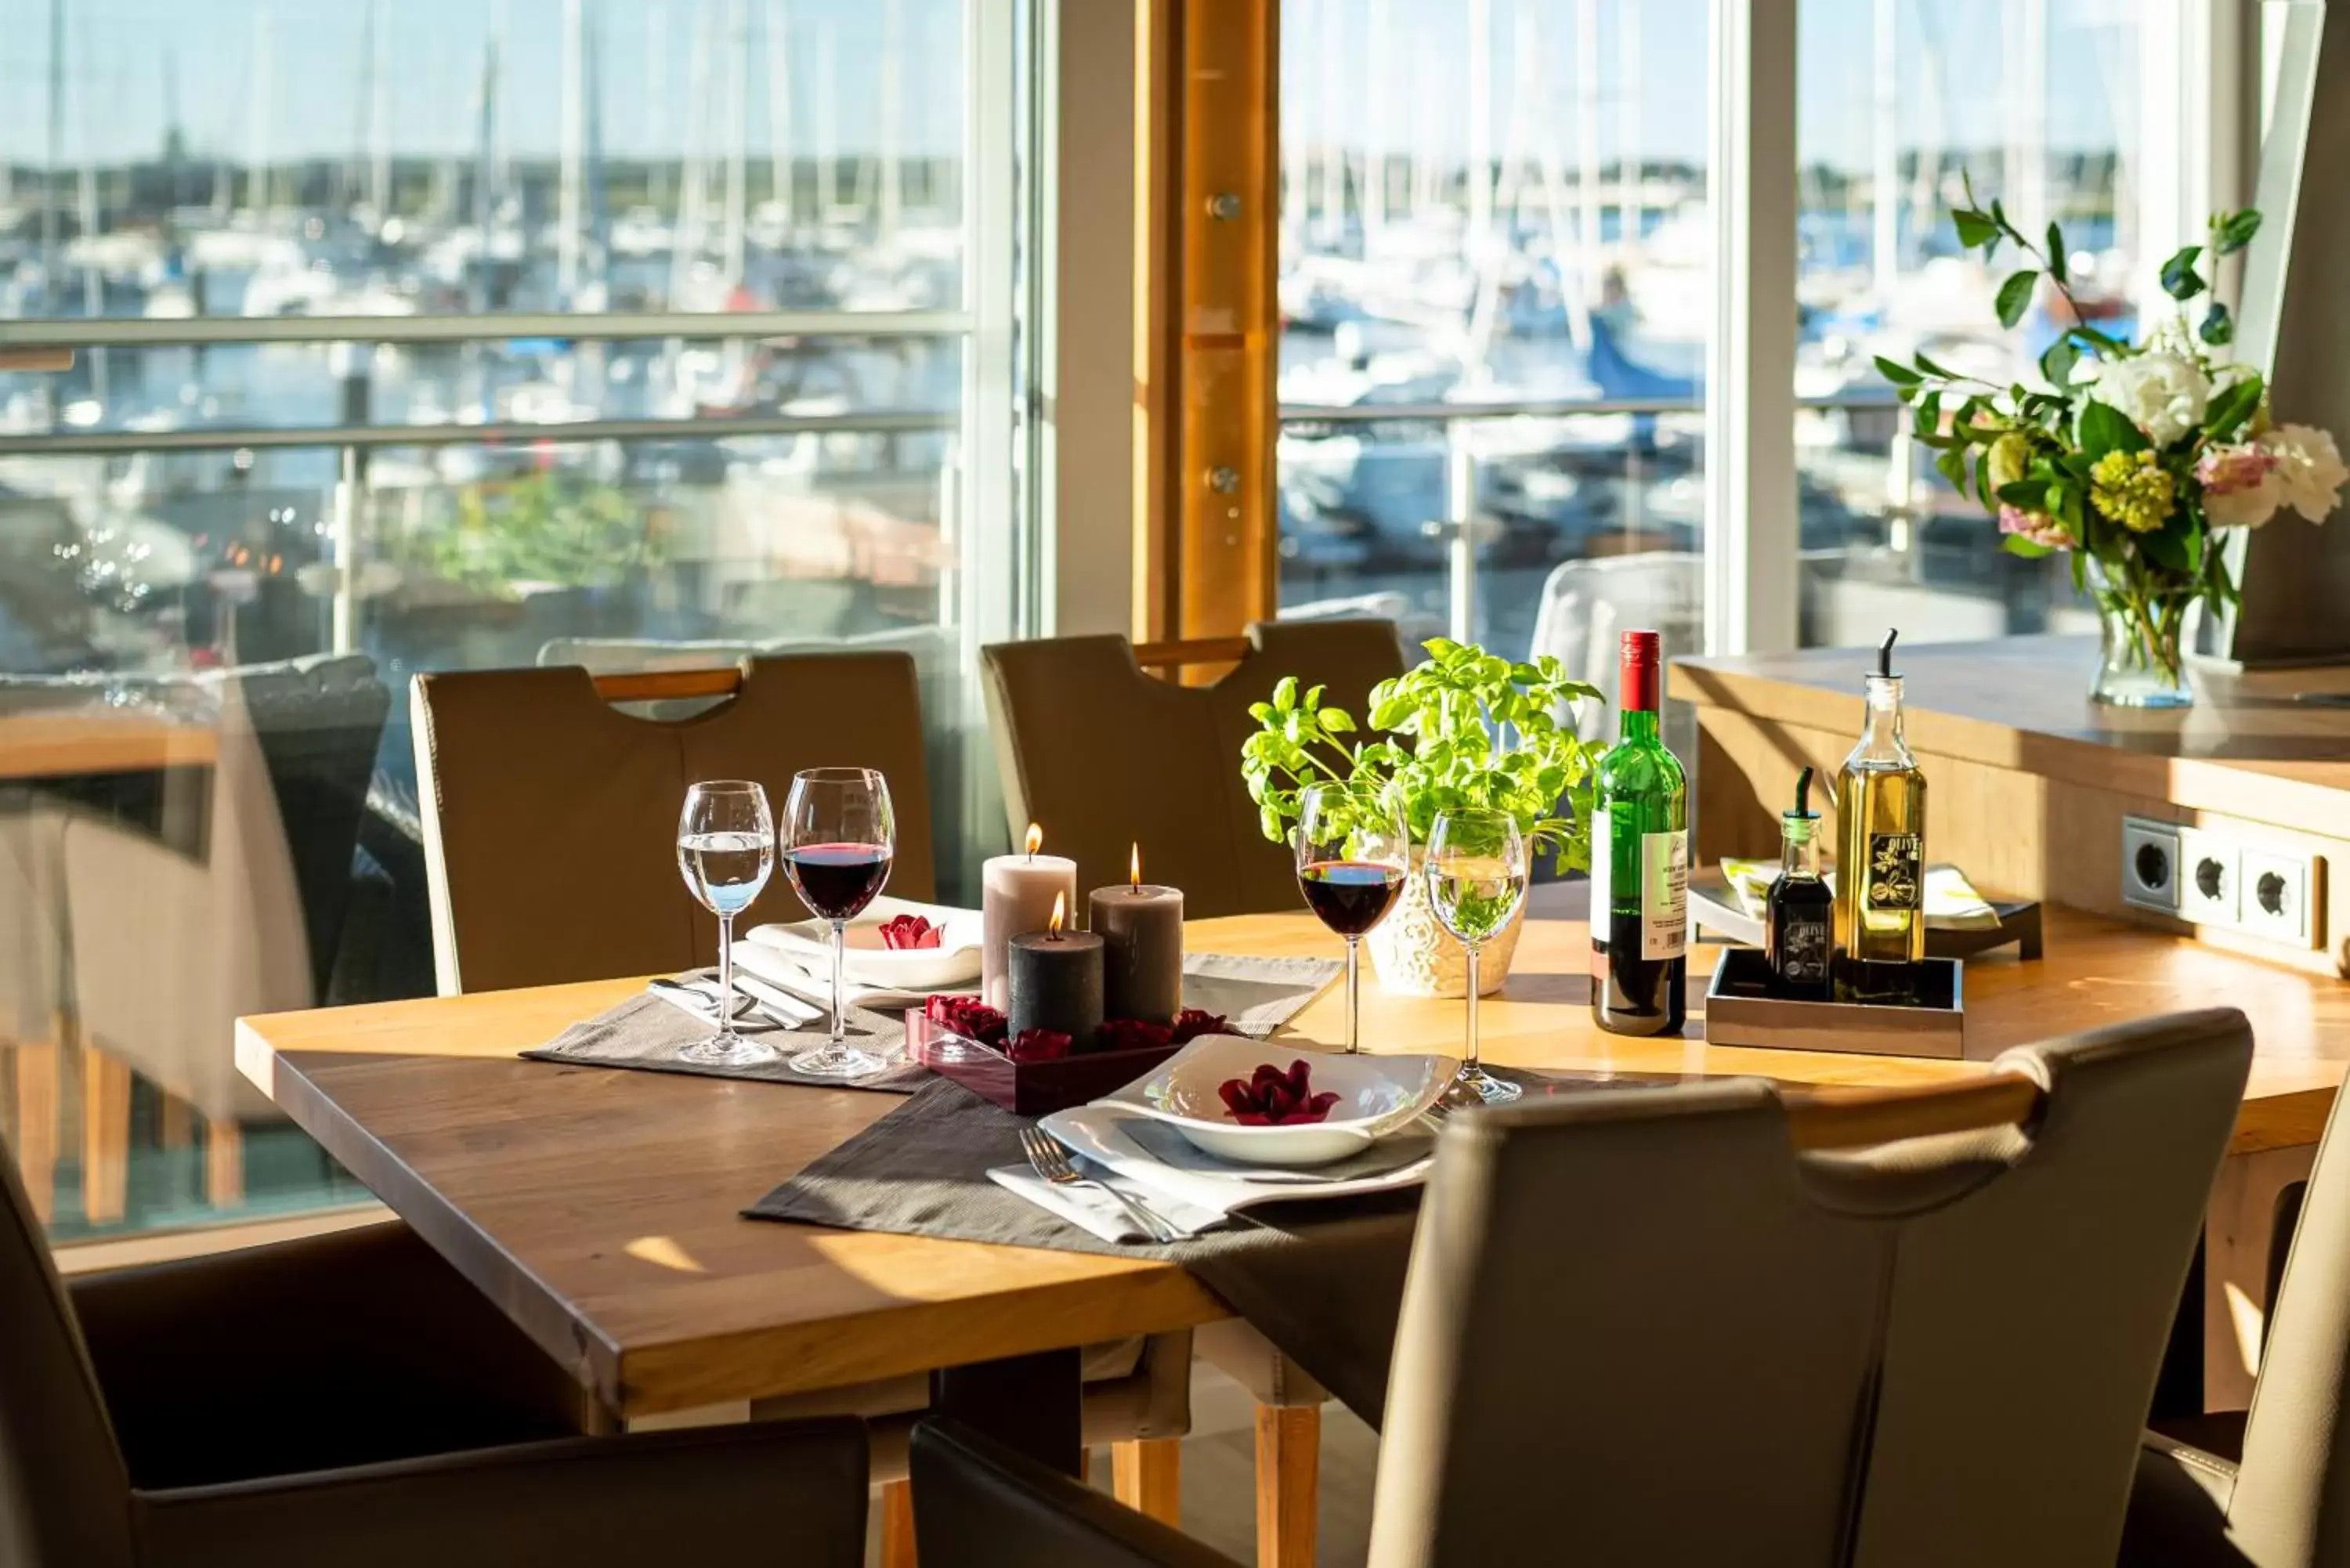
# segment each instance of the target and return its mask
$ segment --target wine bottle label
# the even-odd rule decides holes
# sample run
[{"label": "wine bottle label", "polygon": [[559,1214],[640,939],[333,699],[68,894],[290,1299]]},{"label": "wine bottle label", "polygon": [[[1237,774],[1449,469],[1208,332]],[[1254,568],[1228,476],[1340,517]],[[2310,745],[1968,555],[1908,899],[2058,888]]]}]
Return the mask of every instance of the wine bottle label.
[{"label": "wine bottle label", "polygon": [[1596,949],[1607,942],[1611,897],[1612,844],[1609,832],[1610,814],[1601,807],[1594,812],[1591,823],[1590,910],[1593,939]]},{"label": "wine bottle label", "polygon": [[1866,902],[1871,909],[1899,910],[1918,909],[1922,906],[1921,836],[1915,834],[1872,834],[1869,837],[1869,858]]},{"label": "wine bottle label", "polygon": [[1782,928],[1777,967],[1782,977],[1792,982],[1816,981],[1827,979],[1832,944],[1832,922],[1825,919],[1789,919]]},{"label": "wine bottle label", "polygon": [[1687,831],[1683,830],[1648,833],[1641,836],[1641,957],[1645,960],[1666,960],[1685,956],[1687,944],[1688,904]]}]

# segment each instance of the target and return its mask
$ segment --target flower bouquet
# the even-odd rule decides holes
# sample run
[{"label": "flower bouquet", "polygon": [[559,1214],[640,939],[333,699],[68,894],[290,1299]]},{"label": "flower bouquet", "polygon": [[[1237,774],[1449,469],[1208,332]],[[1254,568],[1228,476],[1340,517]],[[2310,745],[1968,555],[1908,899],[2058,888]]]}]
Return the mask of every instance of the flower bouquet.
[{"label": "flower bouquet", "polygon": [[2139,344],[2126,343],[2087,323],[2072,295],[2062,229],[2051,223],[2043,249],[2014,227],[1999,201],[1979,208],[1969,188],[1966,206],[1953,213],[1960,244],[1990,258],[2012,244],[2025,263],[2001,285],[1995,305],[2002,327],[2016,327],[2045,279],[2062,299],[2072,323],[2039,359],[2044,387],[1999,386],[1950,372],[1920,353],[1908,365],[1881,356],[1875,363],[1913,413],[1915,437],[1937,452],[1937,470],[1996,516],[2005,548],[2027,558],[2068,552],[2076,589],[2092,595],[2100,613],[2106,645],[2094,698],[2129,706],[2179,707],[2193,701],[2183,673],[2188,611],[2198,602],[2216,610],[2239,601],[2218,530],[2260,526],[2287,505],[2314,524],[2335,507],[2346,472],[2332,435],[2308,426],[2273,423],[2262,376],[2228,358],[2235,324],[2227,306],[2213,296],[2190,327],[2188,308],[2211,290],[2201,268],[2248,245],[2262,221],[2253,210],[2213,217],[2204,241],[2182,248],[2163,265],[2160,282],[2177,308]]}]

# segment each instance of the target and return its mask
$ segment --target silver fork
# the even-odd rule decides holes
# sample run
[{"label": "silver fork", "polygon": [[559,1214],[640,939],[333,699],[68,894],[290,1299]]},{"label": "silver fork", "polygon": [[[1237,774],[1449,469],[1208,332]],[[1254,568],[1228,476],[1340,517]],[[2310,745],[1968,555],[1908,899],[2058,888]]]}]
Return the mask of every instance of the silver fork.
[{"label": "silver fork", "polygon": [[1039,1178],[1056,1186],[1097,1186],[1112,1197],[1152,1241],[1164,1244],[1178,1240],[1167,1223],[1137,1200],[1106,1182],[1081,1175],[1074,1167],[1062,1145],[1035,1127],[1023,1127],[1019,1131],[1019,1139],[1025,1157]]}]

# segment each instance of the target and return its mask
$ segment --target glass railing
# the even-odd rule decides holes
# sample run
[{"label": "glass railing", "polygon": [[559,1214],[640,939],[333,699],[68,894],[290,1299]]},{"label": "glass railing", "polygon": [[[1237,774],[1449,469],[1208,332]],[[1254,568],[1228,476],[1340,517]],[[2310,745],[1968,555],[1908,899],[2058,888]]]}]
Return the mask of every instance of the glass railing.
[{"label": "glass railing", "polygon": [[[484,325],[443,320],[11,324],[7,337],[75,343],[76,370],[55,381],[0,379],[0,1125],[44,1220],[59,1241],[250,1220],[366,1197],[234,1072],[231,1023],[238,1013],[430,993],[433,976],[407,684],[420,671],[569,661],[602,670],[723,661],[764,649],[861,643],[907,649],[921,667],[927,711],[950,727],[961,712],[962,321],[948,313],[867,318],[729,317],[724,338],[679,336],[711,323],[610,317]],[[181,384],[236,389],[234,408],[144,395]],[[951,843],[965,793],[952,777],[934,792]],[[941,735],[933,769],[962,768],[962,747]]]}]

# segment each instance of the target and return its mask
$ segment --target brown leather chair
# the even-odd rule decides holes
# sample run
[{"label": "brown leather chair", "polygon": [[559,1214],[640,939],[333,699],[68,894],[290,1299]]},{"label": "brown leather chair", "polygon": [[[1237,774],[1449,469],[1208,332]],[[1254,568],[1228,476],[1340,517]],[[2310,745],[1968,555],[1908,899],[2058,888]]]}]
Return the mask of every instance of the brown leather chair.
[{"label": "brown leather chair", "polygon": [[[1421,1213],[1385,1407],[1370,1568],[1552,1563],[2054,1568],[2114,1561],[2144,1411],[2251,1060],[2251,1031],[2240,1012],[2217,1011],[2137,1023],[2010,1054],[2001,1063],[2043,1086],[2029,1123],[1842,1152],[1795,1152],[1789,1110],[1768,1083],[1742,1079],[1533,1101],[1451,1117]],[[963,1430],[923,1425],[911,1459],[926,1568],[991,1568],[1017,1562],[1201,1567],[1217,1560],[1132,1518],[1086,1504],[1067,1485]]]},{"label": "brown leather chair", "polygon": [[2279,1288],[2273,1293],[2250,1410],[2189,1419],[2146,1435],[2120,1561],[2124,1568],[2205,1568],[2248,1564],[2262,1568],[2319,1568],[2350,1563],[2350,1133],[2344,1098],[2337,1097],[2304,1191]]},{"label": "brown leather chair", "polygon": [[864,1561],[868,1449],[860,1424],[847,1419],[596,1438],[577,1435],[577,1393],[567,1376],[405,1227],[394,1224],[79,1280],[68,1291],[56,1274],[7,1151],[0,1147],[0,1563],[31,1568],[384,1568],[548,1562],[580,1568],[676,1560],[855,1568]]},{"label": "brown leather chair", "polygon": [[[705,778],[748,778],[764,784],[778,814],[795,772],[833,764],[878,767],[889,784],[899,838],[889,891],[927,900],[936,886],[928,784],[915,664],[905,653],[802,654],[745,661],[738,691],[707,711],[676,722],[637,718],[610,705],[585,670],[568,667],[419,675],[412,686],[413,726],[439,986],[443,995],[678,969],[713,961],[717,923],[688,893],[675,867],[676,822],[689,784]],[[785,877],[775,877],[743,919],[744,926],[805,917]]]},{"label": "brown leather chair", "polygon": [[1144,673],[1122,636],[1076,637],[993,645],[981,650],[1005,805],[1014,843],[1031,821],[1043,826],[1047,848],[1077,861],[1080,890],[1126,880],[1130,846],[1139,844],[1146,877],[1182,888],[1191,919],[1295,908],[1299,903],[1290,850],[1264,838],[1240,774],[1240,747],[1259,726],[1247,711],[1287,675],[1327,689],[1325,701],[1365,721],[1367,691],[1378,681],[1402,673],[1402,656],[1392,622],[1364,619],[1253,625],[1248,655],[1211,687],[1185,687]]}]

